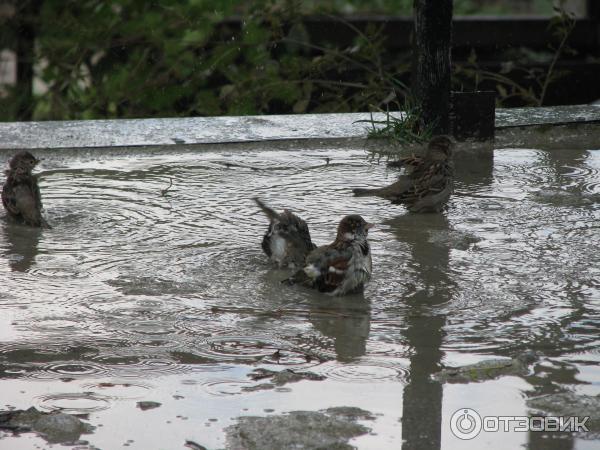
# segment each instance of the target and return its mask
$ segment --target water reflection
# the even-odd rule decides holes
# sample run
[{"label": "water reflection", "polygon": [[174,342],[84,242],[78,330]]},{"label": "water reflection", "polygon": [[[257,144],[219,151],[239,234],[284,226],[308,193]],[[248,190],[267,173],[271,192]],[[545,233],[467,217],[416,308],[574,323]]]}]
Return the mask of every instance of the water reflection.
[{"label": "water reflection", "polygon": [[5,247],[4,254],[12,271],[27,272],[35,262],[35,258],[38,253],[38,244],[43,231],[38,228],[27,227],[9,223],[3,223],[2,230],[5,242]]},{"label": "water reflection", "polygon": [[351,362],[366,354],[366,346],[370,331],[371,307],[362,294],[340,299],[332,299],[324,303],[322,298],[312,298],[309,305],[311,310],[310,321],[315,329],[333,340],[333,345],[337,360],[341,362]]},{"label": "water reflection", "polygon": [[447,246],[432,242],[430,238],[432,233],[447,233],[449,229],[448,219],[443,215],[403,215],[387,223],[396,237],[410,246],[412,262],[420,275],[415,291],[404,300],[410,306],[407,318],[408,325],[404,334],[410,349],[410,379],[404,390],[402,425],[403,450],[428,448],[439,449],[441,444],[442,410],[443,387],[440,382],[431,379],[431,375],[439,370],[442,356],[441,346],[444,335],[445,315],[436,313],[436,306],[449,302],[452,298],[454,285],[448,277],[449,255],[450,250]]},{"label": "water reflection", "polygon": [[[571,150],[567,152],[543,152],[541,161],[547,172],[552,190],[543,191],[546,195],[542,198],[558,205],[562,204],[585,205],[585,196],[591,194],[595,186],[590,189],[590,176],[594,170],[586,166],[590,153],[585,150]],[[576,351],[582,337],[572,332],[578,328],[577,323],[593,312],[585,309],[585,298],[582,287],[579,283],[573,283],[569,280],[565,286],[564,293],[571,311],[542,336],[537,338],[531,345],[545,355],[550,356],[568,351]],[[534,392],[529,395],[534,396],[557,392],[558,386],[575,386],[582,383],[577,378],[580,372],[575,365],[548,360],[545,364],[537,366],[534,375],[525,378],[534,386]],[[547,433],[530,431],[528,437],[528,447],[532,449],[571,450],[575,448],[575,440],[573,435],[566,433]],[[560,342],[560,347],[554,347],[556,342]]]},{"label": "water reflection", "polygon": [[493,173],[494,161],[493,146],[489,143],[476,143],[467,151],[457,151],[454,156],[455,170],[455,178],[458,183],[471,191],[475,190],[481,186],[489,186],[493,180]]},{"label": "water reflection", "polygon": [[583,188],[578,182],[583,181],[586,177],[588,171],[585,164],[589,154],[588,150],[579,149],[575,149],[567,152],[543,152],[541,159],[544,165],[550,169],[549,175],[553,175],[554,181],[557,186],[574,187],[579,187],[580,192]]}]

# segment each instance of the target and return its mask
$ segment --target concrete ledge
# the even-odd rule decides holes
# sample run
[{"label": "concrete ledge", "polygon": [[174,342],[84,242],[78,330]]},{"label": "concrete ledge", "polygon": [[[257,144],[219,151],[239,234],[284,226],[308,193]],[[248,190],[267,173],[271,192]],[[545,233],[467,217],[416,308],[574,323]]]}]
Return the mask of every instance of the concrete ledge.
[{"label": "concrete ledge", "polygon": [[[368,124],[355,121],[371,119],[370,113],[349,113],[345,114],[319,114],[262,116],[178,118],[74,121],[20,122],[0,123],[0,149],[35,149],[131,147],[161,147],[179,145],[192,145],[315,139],[322,140],[332,139],[365,138]],[[558,125],[600,123],[600,107],[581,105],[557,107],[501,109],[496,111],[496,130],[543,127]],[[385,114],[372,114],[376,120],[385,120]]]},{"label": "concrete ledge", "polygon": [[586,123],[600,123],[600,106],[586,105],[567,105],[565,106],[526,108],[496,109],[496,129],[503,129],[507,128],[550,125],[562,125]]}]

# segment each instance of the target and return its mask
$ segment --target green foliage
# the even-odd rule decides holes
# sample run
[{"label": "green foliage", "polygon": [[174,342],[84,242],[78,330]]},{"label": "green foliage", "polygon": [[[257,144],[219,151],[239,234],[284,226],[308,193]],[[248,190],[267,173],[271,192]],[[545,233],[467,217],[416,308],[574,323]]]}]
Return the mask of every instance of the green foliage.
[{"label": "green foliage", "polygon": [[[388,110],[393,104],[402,106],[409,92],[401,79],[410,71],[410,55],[389,54],[385,49],[385,38],[379,28],[371,27],[364,32],[338,18],[343,25],[353,30],[354,41],[344,49],[329,45],[315,46],[301,20],[308,13],[344,12],[348,13],[369,11],[402,14],[411,14],[413,0],[255,0],[248,2],[237,0],[43,0],[40,14],[32,18],[37,26],[35,73],[43,87],[36,90],[33,107],[34,119],[75,119],[322,112],[346,112],[362,110]],[[493,74],[480,69],[475,62],[458,69],[464,79],[495,79],[499,91],[504,97],[519,96],[532,104],[539,103],[540,94],[523,88],[503,74]],[[14,120],[16,100],[25,94],[9,88],[0,93],[0,120]],[[455,11],[459,14],[479,4],[496,5],[503,3],[493,0],[455,0]],[[1,46],[14,48],[15,28],[3,22],[0,26]],[[540,84],[545,90],[561,73],[554,69]],[[235,15],[243,18],[241,27],[224,19]],[[561,28],[563,22],[557,22],[557,32],[570,34],[569,27]],[[568,48],[562,43],[555,52],[559,55]],[[14,4],[35,0],[12,0]],[[540,77],[544,74],[532,73],[527,76]]]},{"label": "green foliage", "polygon": [[402,113],[391,114],[387,110],[385,120],[374,120],[372,113],[370,120],[359,120],[355,123],[367,123],[371,125],[367,130],[368,139],[384,139],[394,144],[402,145],[406,144],[427,142],[433,135],[433,131],[435,124],[431,123],[424,126],[419,109],[411,104],[408,99],[402,109]]},{"label": "green foliage", "polygon": [[551,20],[549,26],[555,39],[559,43],[555,46],[551,44],[550,49],[554,52],[554,56],[542,83],[538,106],[542,106],[544,102],[548,86],[553,82],[564,76],[564,72],[556,71],[555,68],[556,64],[564,52],[572,55],[577,53],[567,45],[567,41],[575,26],[576,21],[574,15],[566,11],[561,7],[554,7],[555,15]]},{"label": "green foliage", "polygon": [[[375,108],[403,95],[406,87],[392,75],[406,72],[409,67],[408,56],[391,58],[384,52],[384,38],[379,29],[369,28],[365,33],[353,28],[355,39],[348,48],[318,47],[311,43],[302,21],[305,12],[303,3],[291,0],[256,0],[252,2],[207,0],[163,0],[159,2],[139,0],[45,0],[37,22],[37,74],[45,88],[35,94],[34,119],[73,119],[258,114],[266,113],[343,112]],[[222,20],[235,14],[243,16],[242,26]],[[14,100],[15,92],[8,94],[7,102]]]}]

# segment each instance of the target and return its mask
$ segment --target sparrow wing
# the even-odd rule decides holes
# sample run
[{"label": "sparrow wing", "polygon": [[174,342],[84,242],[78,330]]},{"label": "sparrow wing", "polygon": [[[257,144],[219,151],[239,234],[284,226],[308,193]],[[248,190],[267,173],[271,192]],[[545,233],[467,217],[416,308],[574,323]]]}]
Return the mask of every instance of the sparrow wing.
[{"label": "sparrow wing", "polygon": [[432,163],[422,175],[414,180],[412,186],[404,192],[398,194],[391,203],[412,205],[410,209],[415,212],[429,210],[437,210],[449,197],[452,190],[452,177],[446,163]]},{"label": "sparrow wing", "polygon": [[440,211],[445,203],[449,200],[452,190],[451,183],[446,188],[439,192],[433,193],[424,197],[421,197],[417,199],[407,207],[412,212],[435,212]]},{"label": "sparrow wing", "polygon": [[41,226],[42,224],[41,209],[40,211],[41,202],[37,183],[26,184],[24,183],[20,183],[15,185],[13,190],[15,205],[20,214],[23,218],[25,222],[34,226]]},{"label": "sparrow wing", "polygon": [[287,209],[280,215],[281,219],[280,224],[281,235],[295,247],[301,249],[305,249],[306,253],[316,248],[312,241],[307,223],[302,219]]},{"label": "sparrow wing", "polygon": [[332,290],[339,286],[343,281],[347,270],[349,266],[350,259],[344,256],[340,256],[340,257],[330,260],[327,265],[327,269],[324,274],[324,279],[323,281],[327,291]]},{"label": "sparrow wing", "polygon": [[399,160],[392,161],[387,164],[388,167],[404,168],[412,172],[416,168],[421,167],[424,163],[424,158],[413,154],[410,156],[397,159]]},{"label": "sparrow wing", "polygon": [[3,185],[2,196],[2,201],[5,208],[9,214],[15,215],[19,215],[19,210],[17,206],[14,189],[14,185],[9,180]]},{"label": "sparrow wing", "polygon": [[372,189],[354,188],[353,192],[355,196],[376,196],[388,199],[393,201],[405,193],[413,188],[415,179],[422,177],[426,172],[429,165],[427,160],[422,157],[414,155],[402,158],[395,161],[388,163],[388,167],[405,167],[405,173],[400,176],[397,181],[383,188]]},{"label": "sparrow wing", "polygon": [[323,292],[327,292],[332,291],[341,284],[346,274],[352,255],[352,249],[348,246],[341,248],[330,246],[324,246],[318,248],[309,254],[306,260],[306,265],[303,270],[312,282],[313,285]]},{"label": "sparrow wing", "polygon": [[40,212],[40,214],[43,208],[41,197],[41,193],[39,187],[39,186],[36,175],[32,180],[32,191],[35,198],[37,207]]}]

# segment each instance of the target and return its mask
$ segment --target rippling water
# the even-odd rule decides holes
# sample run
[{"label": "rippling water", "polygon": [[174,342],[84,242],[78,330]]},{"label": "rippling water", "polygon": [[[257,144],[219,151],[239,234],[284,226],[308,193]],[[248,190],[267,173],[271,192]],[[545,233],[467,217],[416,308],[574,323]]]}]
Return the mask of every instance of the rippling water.
[{"label": "rippling water", "polygon": [[[420,402],[445,418],[473,398],[493,402],[496,390],[519,413],[526,393],[578,388],[600,394],[600,253],[600,150],[495,149],[493,160],[466,158],[458,160],[456,193],[444,215],[413,215],[380,199],[351,197],[350,188],[390,183],[396,175],[357,148],[285,148],[270,145],[268,149],[234,147],[204,151],[199,150],[77,153],[66,151],[44,154],[39,170],[46,215],[54,229],[38,231],[0,221],[0,286],[0,387],[5,405],[86,413],[93,424],[103,424],[88,441],[106,449],[133,440],[127,447],[180,448],[189,436],[212,449],[223,445],[222,429],[238,415],[355,405],[381,415],[372,427],[376,433],[352,441],[361,448],[397,448],[412,435],[401,427],[399,418],[418,414]],[[276,209],[287,207],[307,220],[316,243],[331,242],[340,217],[355,212],[378,225],[371,233],[375,276],[362,295],[336,299],[279,283],[288,273],[269,266],[259,247],[267,222],[251,200],[257,195]],[[496,380],[483,392],[477,387],[430,387],[429,376],[444,364],[459,365],[499,356],[513,356],[532,350],[537,356],[530,375],[511,381]],[[325,377],[325,381],[303,381],[272,391],[250,392],[243,389],[259,384],[247,376],[255,368],[307,370]],[[172,426],[170,438],[150,436],[143,430],[147,422]],[[134,410],[139,399],[157,400],[164,404],[153,412]],[[0,448],[26,448],[32,442],[6,438]],[[446,448],[463,444],[449,436],[447,422],[440,431]],[[118,422],[123,415],[132,417],[129,430]],[[488,448],[506,448],[499,436]],[[514,437],[516,445],[528,442],[526,436]],[[432,426],[433,443],[440,435]]]}]

